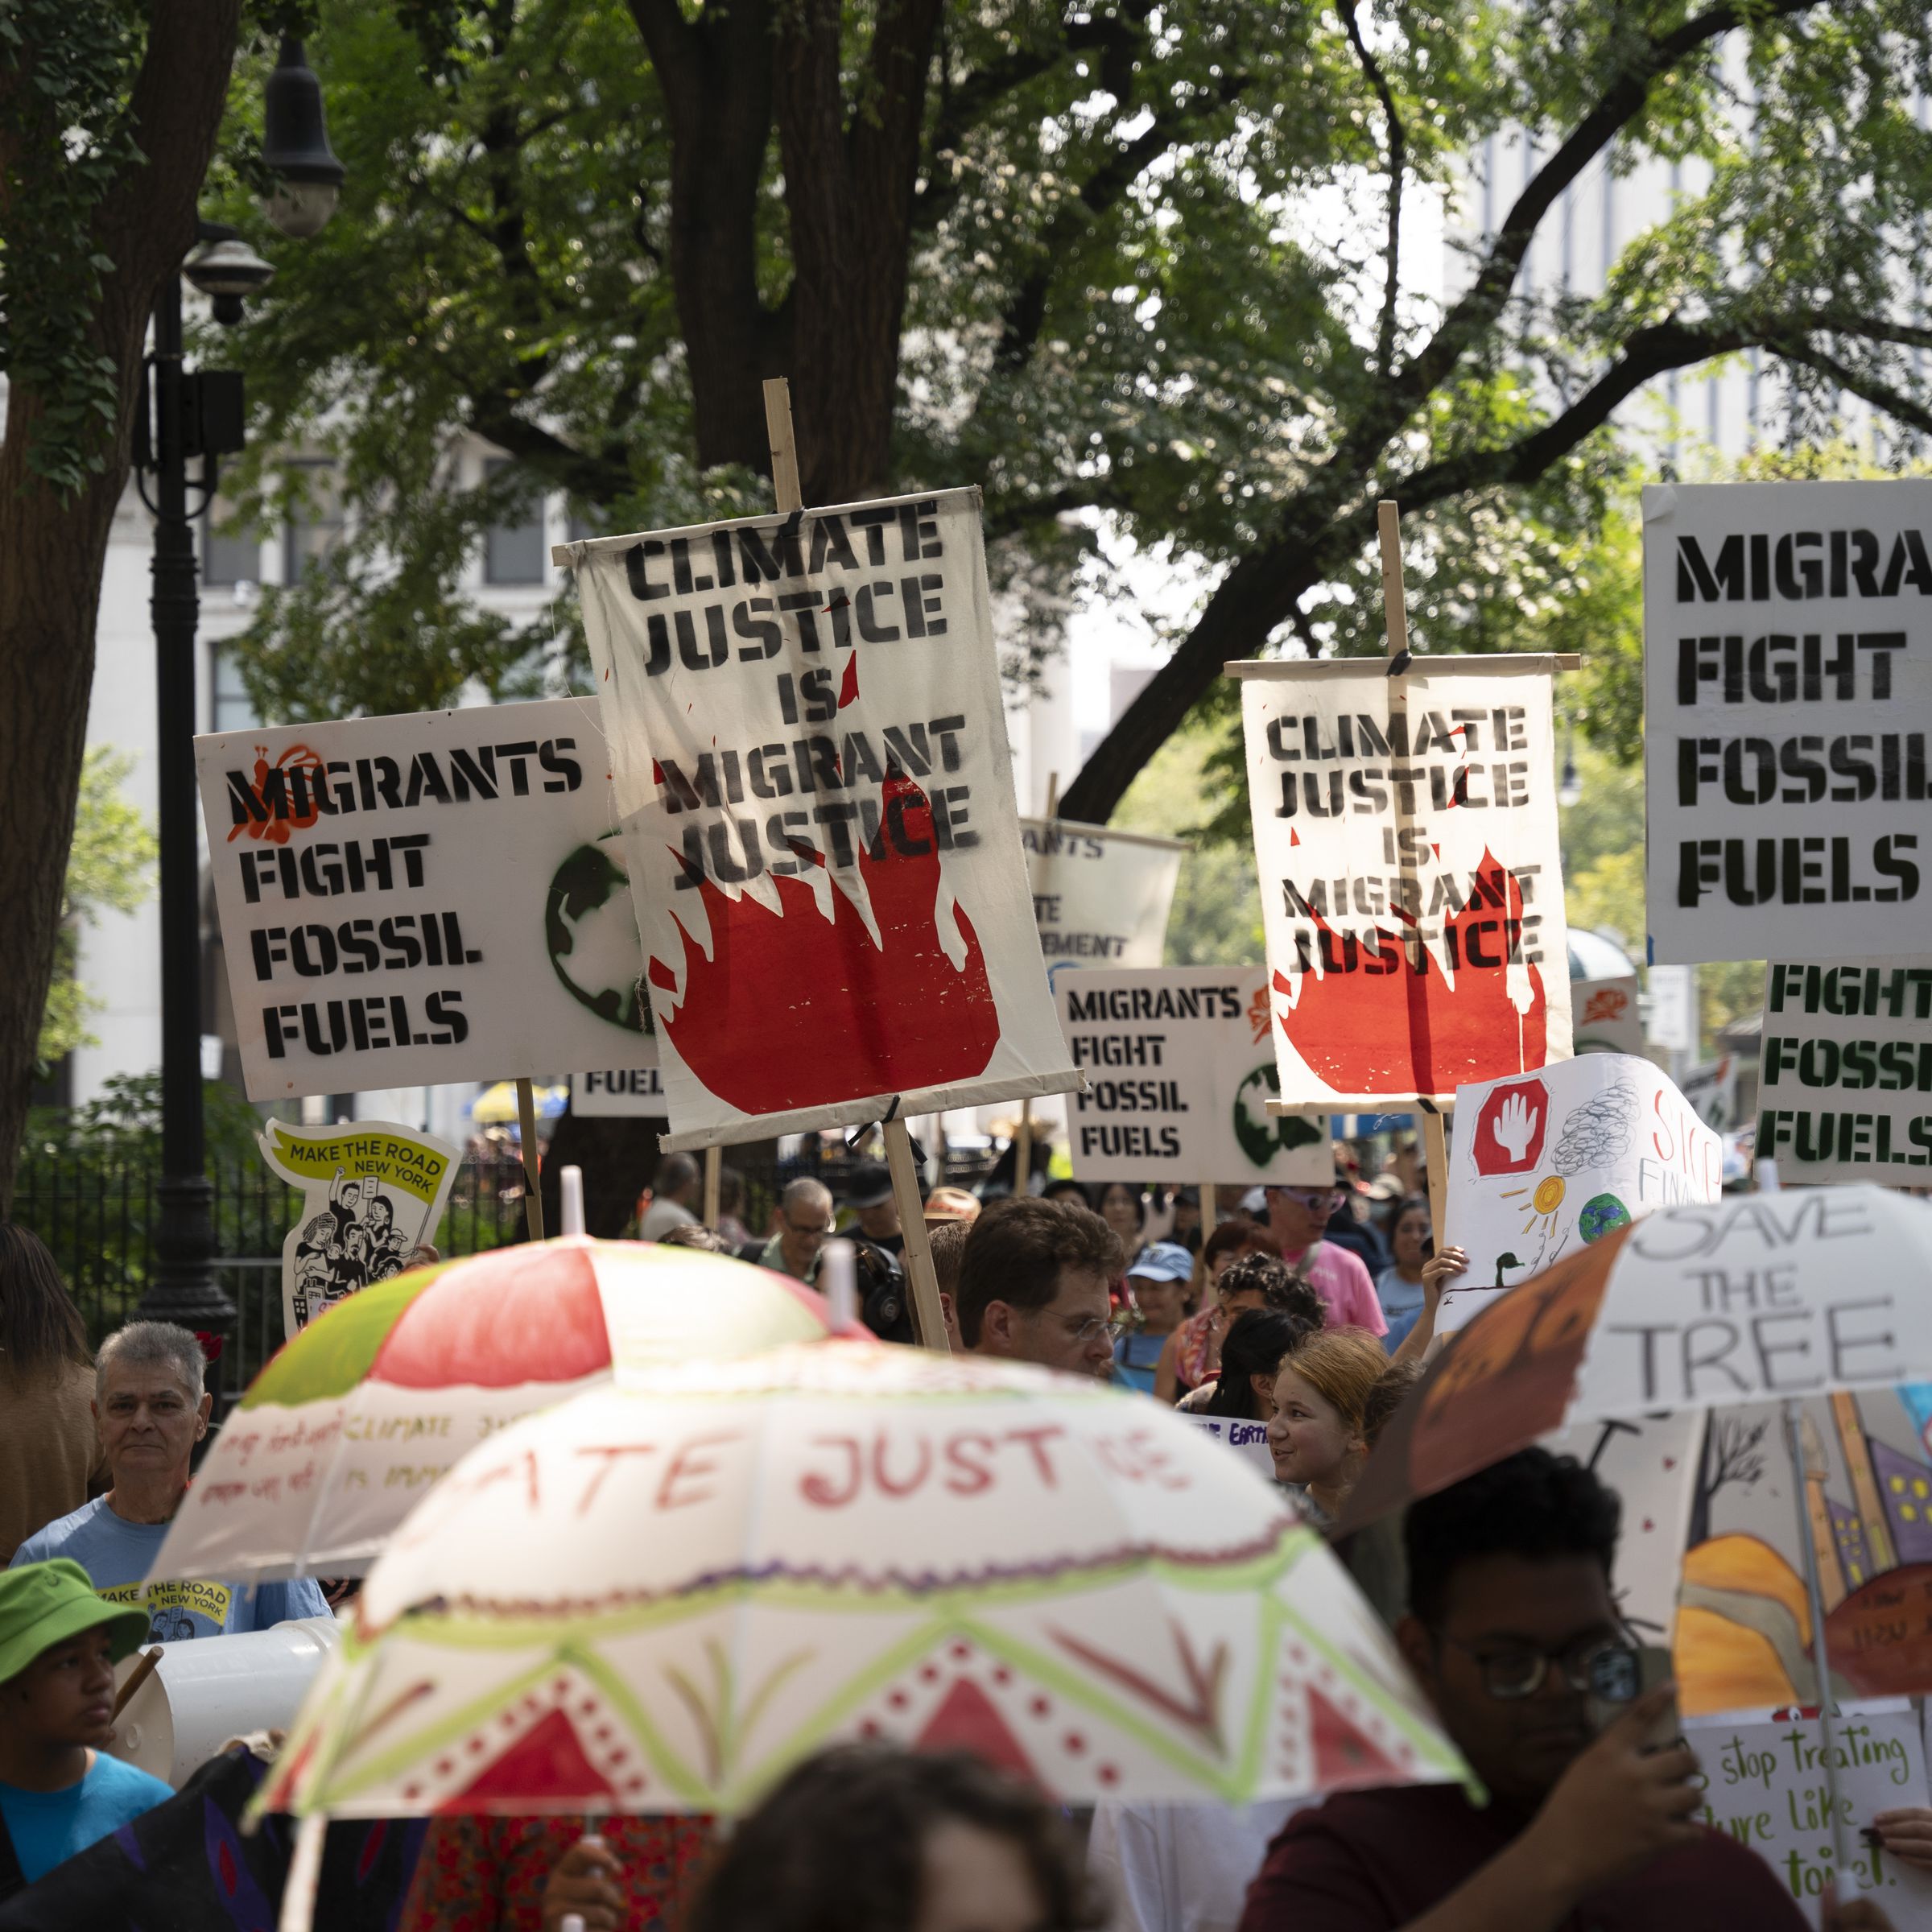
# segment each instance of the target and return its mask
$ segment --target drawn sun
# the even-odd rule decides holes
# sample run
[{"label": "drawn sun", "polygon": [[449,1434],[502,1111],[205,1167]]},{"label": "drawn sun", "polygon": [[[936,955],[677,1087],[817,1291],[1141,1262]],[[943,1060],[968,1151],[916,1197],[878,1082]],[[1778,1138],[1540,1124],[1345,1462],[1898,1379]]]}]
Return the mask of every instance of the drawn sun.
[{"label": "drawn sun", "polygon": [[1523,1232],[1529,1232],[1541,1218],[1544,1222],[1546,1236],[1554,1230],[1554,1218],[1566,1196],[1566,1183],[1562,1176],[1553,1174],[1539,1180],[1533,1189],[1525,1188],[1503,1191],[1503,1199],[1522,1200],[1527,1196],[1528,1215],[1523,1224]]}]

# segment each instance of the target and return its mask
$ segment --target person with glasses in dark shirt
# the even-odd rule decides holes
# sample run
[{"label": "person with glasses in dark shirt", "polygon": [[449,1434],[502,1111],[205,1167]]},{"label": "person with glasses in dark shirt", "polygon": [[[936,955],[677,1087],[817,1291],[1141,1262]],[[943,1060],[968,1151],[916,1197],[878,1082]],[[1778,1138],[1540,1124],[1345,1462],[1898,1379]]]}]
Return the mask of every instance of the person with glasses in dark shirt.
[{"label": "person with glasses in dark shirt", "polygon": [[[1619,1500],[1575,1459],[1531,1448],[1411,1505],[1405,1529],[1410,1603],[1397,1639],[1449,1733],[1490,1795],[1480,1806],[1457,1785],[1414,1785],[1344,1793],[1290,1818],[1249,1889],[1239,1932],[1795,1932],[1806,1923],[1782,1881],[1757,1855],[1696,1820],[1704,1801],[1695,1757],[1680,1740],[1661,1744],[1653,1734],[1672,1711],[1668,1686],[1636,1699],[1599,1732],[1591,1724],[1591,1686],[1616,1678],[1637,1684],[1635,1646],[1620,1620],[1611,1586]],[[1827,1909],[1825,1932],[1884,1932],[1890,1921],[1867,1900]]]},{"label": "person with glasses in dark shirt", "polygon": [[1109,1379],[1115,1367],[1109,1282],[1124,1268],[1125,1257],[1117,1232],[1099,1215],[1078,1205],[1022,1197],[989,1204],[973,1224],[963,1247],[956,1297],[957,1323],[966,1351],[984,1356],[1029,1361],[1071,1373]]}]

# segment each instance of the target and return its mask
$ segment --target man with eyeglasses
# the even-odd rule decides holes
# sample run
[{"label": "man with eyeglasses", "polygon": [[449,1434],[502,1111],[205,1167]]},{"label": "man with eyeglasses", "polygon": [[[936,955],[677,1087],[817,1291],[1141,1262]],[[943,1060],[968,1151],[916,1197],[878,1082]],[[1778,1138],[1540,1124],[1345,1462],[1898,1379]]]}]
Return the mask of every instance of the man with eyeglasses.
[{"label": "man with eyeglasses", "polygon": [[[1657,1748],[1650,1734],[1671,1709],[1667,1689],[1636,1699],[1598,1734],[1590,1724],[1588,1694],[1598,1674],[1636,1682],[1633,1641],[1620,1620],[1611,1586],[1619,1500],[1575,1459],[1533,1448],[1411,1505],[1405,1530],[1410,1608],[1396,1636],[1449,1734],[1491,1796],[1478,1808],[1459,1785],[1414,1785],[1341,1794],[1288,1821],[1249,1889],[1240,1932],[1793,1932],[1806,1923],[1782,1882],[1756,1854],[1695,1820],[1703,1802],[1695,1757],[1679,1743]],[[1860,1901],[1826,1915],[1826,1928],[1882,1930],[1889,1922]]]},{"label": "man with eyeglasses", "polygon": [[758,1257],[759,1265],[807,1282],[812,1278],[824,1242],[834,1228],[835,1213],[832,1195],[822,1183],[807,1176],[792,1180],[782,1192],[778,1203],[777,1229]]},{"label": "man with eyeglasses", "polygon": [[972,1224],[962,1252],[956,1307],[959,1330],[967,1351],[985,1356],[1030,1361],[1065,1372],[1109,1381],[1115,1364],[1109,1285],[1124,1269],[1126,1257],[1118,1236],[1099,1215],[1070,1203],[1019,1196],[989,1206]]},{"label": "man with eyeglasses", "polygon": [[1323,1238],[1328,1221],[1344,1195],[1331,1180],[1326,1185],[1269,1185],[1265,1190],[1268,1226],[1292,1275],[1305,1282],[1319,1294],[1328,1309],[1328,1326],[1359,1326],[1377,1337],[1387,1334],[1387,1324],[1368,1270],[1359,1257],[1338,1244]]}]

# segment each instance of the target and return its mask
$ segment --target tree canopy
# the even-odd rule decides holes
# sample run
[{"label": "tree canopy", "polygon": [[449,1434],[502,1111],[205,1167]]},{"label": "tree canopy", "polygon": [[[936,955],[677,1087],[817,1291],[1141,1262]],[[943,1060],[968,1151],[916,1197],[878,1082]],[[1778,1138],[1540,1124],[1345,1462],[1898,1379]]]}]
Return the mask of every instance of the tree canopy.
[{"label": "tree canopy", "polygon": [[[472,677],[506,695],[529,678],[551,618],[522,634],[468,607],[459,580],[482,528],[530,491],[561,489],[595,524],[646,527],[764,507],[761,377],[791,378],[808,500],[980,481],[997,570],[1049,613],[1063,603],[1094,516],[1201,559],[1214,585],[1171,654],[1063,797],[1064,812],[1100,819],[1234,658],[1274,648],[1354,650],[1377,644],[1380,605],[1368,585],[1376,499],[1393,495],[1408,512],[1415,630],[1427,649],[1493,648],[1609,594],[1600,523],[1622,473],[1612,412],[1663,373],[1753,348],[1783,364],[1796,426],[1811,428],[1848,392],[1919,428],[1932,419],[1912,353],[1932,343],[1911,302],[1923,272],[1932,144],[1913,113],[1932,57],[1932,22],[1904,0],[1658,0],[1327,6],[1269,0],[343,0],[316,47],[349,180],[336,222],[283,270],[237,339],[258,399],[258,449],[334,448],[361,531],[299,586],[266,600],[244,667],[264,704],[287,716],[442,702]],[[1654,158],[1706,163],[1659,225],[1626,237],[1601,295],[1538,296],[1521,271],[1587,170]],[[1540,157],[1445,302],[1403,282],[1402,212],[1453,188],[1485,136],[1520,126]],[[478,490],[448,460],[460,434],[483,436],[514,460]],[[1636,716],[1604,691],[1594,720],[1628,749]],[[257,454],[257,497],[278,487]]]}]

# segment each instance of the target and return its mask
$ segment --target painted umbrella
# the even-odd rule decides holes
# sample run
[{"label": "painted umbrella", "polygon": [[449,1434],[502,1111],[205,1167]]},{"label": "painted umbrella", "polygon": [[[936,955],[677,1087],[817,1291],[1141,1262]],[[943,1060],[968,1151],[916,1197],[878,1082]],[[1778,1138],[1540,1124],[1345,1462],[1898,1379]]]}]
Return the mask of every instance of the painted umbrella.
[{"label": "painted umbrella", "polygon": [[1247,1801],[1356,1785],[1451,1781],[1466,1775],[1378,1620],[1321,1538],[1245,1459],[1175,1414],[1096,1382],[1024,1365],[848,1341],[656,1372],[530,1418],[476,1449],[419,1505],[370,1573],[337,1649],[310,1693],[262,1803],[313,1816],[481,1812],[739,1812],[804,1755],[836,1740],[873,1739],[972,1750],[1068,1799]]},{"label": "painted umbrella", "polygon": [[[1932,1692],[1932,1536],[1905,1535],[1932,1504],[1932,1463],[1908,1433],[1888,1445],[1873,1419],[1900,1385],[1932,1383],[1932,1203],[1870,1185],[1762,1193],[1656,1212],[1504,1295],[1449,1340],[1384,1431],[1347,1509],[1351,1528],[1463,1478],[1558,1429],[1673,1412],[1711,1412],[1698,1477],[1708,1519],[1713,1483],[1757,1484],[1778,1459],[1757,1452],[1781,1420],[1788,1472],[1749,1534],[1700,1537],[1685,1563],[1674,1642],[1680,1703],[1693,1714],[1776,1702],[1818,1703],[1821,1681],[1839,1695]],[[1831,1777],[1830,1703],[1824,1699],[1827,1770]],[[1850,1492],[1842,1505],[1827,1492],[1837,1481]],[[1872,1551],[1895,1560],[1875,1576]],[[1796,1694],[1773,1699],[1766,1684]]]},{"label": "painted umbrella", "polygon": [[698,1249],[568,1236],[440,1264],[374,1284],[347,1298],[297,1335],[266,1365],[219,1433],[157,1556],[151,1579],[212,1576],[250,1580],[361,1574],[416,1501],[470,1447],[516,1419],[609,1379],[613,1360],[645,1364],[707,1355],[727,1357],[826,1336],[833,1323],[823,1298],[790,1277]]}]

